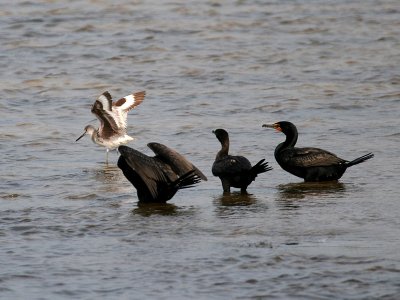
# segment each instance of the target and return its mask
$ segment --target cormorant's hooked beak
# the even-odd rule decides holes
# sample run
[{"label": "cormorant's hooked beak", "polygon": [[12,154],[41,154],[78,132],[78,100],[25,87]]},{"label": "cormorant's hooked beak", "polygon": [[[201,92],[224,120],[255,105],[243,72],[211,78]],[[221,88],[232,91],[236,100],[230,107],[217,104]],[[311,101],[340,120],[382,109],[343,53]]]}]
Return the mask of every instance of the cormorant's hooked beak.
[{"label": "cormorant's hooked beak", "polygon": [[275,124],[263,124],[262,127],[271,128],[275,129],[276,130],[281,132],[282,130],[279,124],[277,123],[273,123]]},{"label": "cormorant's hooked beak", "polygon": [[212,130],[212,133],[215,134],[215,130]]},{"label": "cormorant's hooked beak", "polygon": [[262,127],[270,128],[274,128],[274,124],[263,124]]},{"label": "cormorant's hooked beak", "polygon": [[80,140],[86,133],[86,130],[81,136],[76,139],[76,142]]}]

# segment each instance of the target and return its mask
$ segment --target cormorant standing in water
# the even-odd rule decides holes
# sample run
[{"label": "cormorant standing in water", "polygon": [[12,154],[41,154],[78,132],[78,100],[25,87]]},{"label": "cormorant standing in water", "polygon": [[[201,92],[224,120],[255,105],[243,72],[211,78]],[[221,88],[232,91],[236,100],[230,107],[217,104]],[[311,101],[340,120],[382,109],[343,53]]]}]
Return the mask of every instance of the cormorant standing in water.
[{"label": "cormorant standing in water", "polygon": [[369,153],[353,160],[349,161],[339,158],[334,154],[323,149],[307,147],[305,148],[296,148],[295,146],[298,138],[298,134],[296,126],[290,122],[283,121],[272,124],[264,124],[262,127],[274,128],[278,131],[283,132],[286,136],[286,140],[278,145],[275,150],[275,158],[279,165],[286,171],[305,180],[306,182],[329,181],[340,179],[346,170],[348,168],[352,166],[363,162],[375,156],[373,155],[375,154]]},{"label": "cormorant standing in water", "polygon": [[212,166],[212,174],[220,178],[224,192],[229,193],[231,187],[240,188],[242,193],[247,193],[247,188],[250,183],[255,180],[258,174],[269,171],[272,169],[264,159],[260,160],[257,164],[252,167],[250,161],[246,158],[242,156],[233,156],[228,154],[229,150],[229,137],[228,132],[223,129],[217,129],[213,132],[221,144],[221,149],[217,154],[214,162]]},{"label": "cormorant standing in water", "polygon": [[136,189],[139,202],[144,203],[164,203],[172,198],[179,189],[188,188],[203,180],[207,180],[206,176],[185,158],[180,154],[164,145],[157,143],[149,143],[147,146],[157,155],[152,158],[136,150],[126,146],[120,146],[118,149],[121,155],[118,161],[118,166],[123,172],[125,176],[132,184]]}]

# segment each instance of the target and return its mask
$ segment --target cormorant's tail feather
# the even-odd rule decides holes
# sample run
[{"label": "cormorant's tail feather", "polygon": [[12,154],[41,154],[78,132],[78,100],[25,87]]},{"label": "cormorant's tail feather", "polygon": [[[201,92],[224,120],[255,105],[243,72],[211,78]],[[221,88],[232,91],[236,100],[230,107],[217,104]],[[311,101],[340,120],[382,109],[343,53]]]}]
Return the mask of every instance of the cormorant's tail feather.
[{"label": "cormorant's tail feather", "polygon": [[362,156],[351,161],[346,164],[348,168],[352,166],[363,162],[374,157],[374,154],[373,153],[369,153],[367,154]]},{"label": "cormorant's tail feather", "polygon": [[180,189],[189,188],[198,183],[202,180],[201,179],[196,173],[196,170],[192,170],[188,172],[181,176],[171,184],[174,186],[178,189]]},{"label": "cormorant's tail feather", "polygon": [[252,167],[250,171],[252,175],[254,175],[255,178],[258,174],[263,173],[272,170],[272,167],[268,166],[268,162],[265,162],[265,159],[261,159],[257,164]]}]

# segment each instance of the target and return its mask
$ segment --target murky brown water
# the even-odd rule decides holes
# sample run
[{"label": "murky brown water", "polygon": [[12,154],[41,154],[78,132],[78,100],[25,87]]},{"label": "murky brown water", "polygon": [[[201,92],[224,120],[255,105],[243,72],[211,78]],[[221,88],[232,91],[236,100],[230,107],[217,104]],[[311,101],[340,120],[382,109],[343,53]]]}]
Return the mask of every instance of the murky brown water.
[{"label": "murky brown water", "polygon": [[[400,293],[399,149],[400,135],[400,7],[396,1],[169,1],[52,1],[15,1],[2,6],[0,13],[0,64],[1,68],[0,137],[1,170],[0,191],[0,298],[7,299],[167,299],[262,299],[266,298],[327,299],[396,299]],[[167,144],[187,156],[209,177],[209,181],[189,190],[179,191],[168,206],[138,207],[135,191],[116,166],[117,153],[110,153],[110,165],[105,166],[105,151],[87,139],[74,142],[93,117],[90,108],[97,95],[107,90],[117,98],[133,91],[146,90],[148,95],[142,105],[129,114],[129,132],[139,139],[130,146],[150,154],[145,144],[155,141]],[[261,128],[262,123],[289,120],[297,124],[300,132],[299,145],[324,147],[349,160],[371,151],[376,155],[374,159],[350,169],[338,184],[306,184],[281,170],[273,158],[273,149],[284,137],[280,134]],[[231,132],[231,153],[246,155],[253,163],[265,157],[275,169],[259,177],[249,188],[252,195],[223,196],[219,180],[211,175],[211,166],[219,145],[211,131],[219,126]]]}]

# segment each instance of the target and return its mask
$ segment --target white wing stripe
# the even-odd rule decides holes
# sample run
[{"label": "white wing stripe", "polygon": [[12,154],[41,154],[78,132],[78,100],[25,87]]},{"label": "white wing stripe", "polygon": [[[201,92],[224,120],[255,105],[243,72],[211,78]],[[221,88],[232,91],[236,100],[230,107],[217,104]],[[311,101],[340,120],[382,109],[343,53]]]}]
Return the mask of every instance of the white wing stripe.
[{"label": "white wing stripe", "polygon": [[135,98],[133,94],[131,94],[129,95],[124,97],[125,101],[126,101],[119,109],[123,110],[127,109],[135,103]]},{"label": "white wing stripe", "polygon": [[102,105],[104,110],[106,110],[110,111],[110,105],[109,101],[104,95],[100,95],[97,99],[97,101],[101,102]]}]

